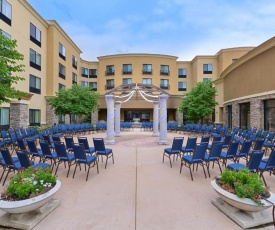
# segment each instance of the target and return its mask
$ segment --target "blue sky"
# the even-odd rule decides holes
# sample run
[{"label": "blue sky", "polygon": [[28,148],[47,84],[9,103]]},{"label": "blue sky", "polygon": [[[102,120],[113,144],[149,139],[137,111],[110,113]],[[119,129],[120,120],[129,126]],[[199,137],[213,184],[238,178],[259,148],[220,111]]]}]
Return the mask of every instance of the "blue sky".
[{"label": "blue sky", "polygon": [[264,0],[260,1],[254,0],[27,0],[38,13],[46,20],[56,20],[82,51],[82,59],[90,61],[97,61],[97,56],[126,53],[145,53],[164,54],[177,56],[179,60],[190,61],[197,55],[214,55],[221,49],[234,47],[257,46],[275,35],[275,0]]}]

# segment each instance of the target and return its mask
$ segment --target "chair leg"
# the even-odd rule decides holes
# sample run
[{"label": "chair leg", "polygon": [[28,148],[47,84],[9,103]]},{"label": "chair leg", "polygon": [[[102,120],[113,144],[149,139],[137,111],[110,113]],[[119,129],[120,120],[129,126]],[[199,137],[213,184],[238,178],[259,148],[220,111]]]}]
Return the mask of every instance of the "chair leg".
[{"label": "chair leg", "polygon": [[189,165],[189,169],[192,181],[193,181],[192,170],[191,169],[191,165]]},{"label": "chair leg", "polygon": [[209,177],[210,178],[211,177],[210,174],[209,168],[210,162],[209,162],[207,163],[206,164],[207,169]]},{"label": "chair leg", "polygon": [[11,168],[9,168],[3,183],[2,186],[4,186],[6,180],[11,170],[9,169]]},{"label": "chair leg", "polygon": [[112,152],[112,157],[113,163],[114,165],[114,157]]},{"label": "chair leg", "polygon": [[108,157],[107,155],[106,157],[105,170],[107,166]]},{"label": "chair leg", "polygon": [[60,164],[60,163],[59,161],[57,167],[55,171],[55,176],[57,172]]},{"label": "chair leg", "polygon": [[0,181],[0,183],[2,179],[6,169],[6,167],[3,167],[3,172],[1,176]]},{"label": "chair leg", "polygon": [[73,175],[73,179],[74,178],[77,166],[79,165],[77,164],[76,163]]},{"label": "chair leg", "polygon": [[207,178],[206,174],[203,163],[201,163],[204,173],[206,179]]},{"label": "chair leg", "polygon": [[164,162],[165,151],[163,154],[163,164]]},{"label": "chair leg", "polygon": [[95,163],[96,161],[97,169],[97,173],[99,173],[98,162],[96,159]]},{"label": "chair leg", "polygon": [[68,162],[68,169],[67,178],[68,176],[70,171],[71,163]]},{"label": "chair leg", "polygon": [[263,172],[260,172],[260,176],[259,176],[261,179],[261,176],[264,182],[265,186],[267,186],[266,182],[263,175]]},{"label": "chair leg", "polygon": [[89,174],[90,166],[91,165],[89,165],[87,174],[86,179],[87,182]]}]

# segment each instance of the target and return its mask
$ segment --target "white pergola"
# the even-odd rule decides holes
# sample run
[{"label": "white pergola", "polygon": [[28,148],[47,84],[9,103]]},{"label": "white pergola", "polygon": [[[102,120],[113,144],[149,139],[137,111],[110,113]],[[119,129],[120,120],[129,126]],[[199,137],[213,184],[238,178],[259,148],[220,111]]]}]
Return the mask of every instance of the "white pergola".
[{"label": "white pergola", "polygon": [[[107,137],[106,144],[115,144],[114,136],[118,137],[121,136],[120,131],[120,114],[121,104],[126,102],[130,100],[134,96],[132,95],[140,96],[149,103],[153,103],[154,107],[153,120],[153,132],[152,136],[160,137],[159,138],[158,144],[168,144],[167,137],[167,107],[166,102],[169,96],[165,91],[155,86],[146,84],[134,83],[136,84],[132,84],[122,85],[111,90],[105,94],[105,96],[107,107]],[[160,132],[158,127],[158,123],[160,123]],[[160,117],[159,114],[159,109],[160,111]]]}]

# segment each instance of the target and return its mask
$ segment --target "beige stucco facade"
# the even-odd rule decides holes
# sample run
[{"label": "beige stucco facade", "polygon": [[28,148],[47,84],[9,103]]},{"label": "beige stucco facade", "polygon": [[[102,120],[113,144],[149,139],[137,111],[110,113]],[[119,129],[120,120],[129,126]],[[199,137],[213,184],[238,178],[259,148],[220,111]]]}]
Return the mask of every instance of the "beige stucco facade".
[{"label": "beige stucco facade", "polygon": [[[238,85],[242,85],[238,76],[242,76],[241,80],[249,81],[248,75],[244,74],[247,68],[251,69],[249,73],[256,75],[256,72],[261,70],[256,67],[245,66],[241,69],[232,69],[233,77],[225,77],[225,73],[238,64],[239,61],[233,63],[236,59],[243,58],[245,54],[249,55],[254,52],[253,47],[244,47],[220,50],[216,55],[208,56],[197,55],[192,61],[177,61],[178,57],[169,55],[140,53],[110,55],[98,57],[98,59],[93,61],[88,61],[81,58],[82,51],[66,33],[55,20],[44,20],[26,0],[6,0],[12,7],[12,16],[10,25],[0,19],[0,29],[11,36],[11,39],[16,39],[18,45],[17,50],[24,55],[25,72],[19,74],[26,80],[15,85],[18,89],[32,94],[32,97],[26,102],[28,110],[36,110],[40,112],[40,116],[39,125],[58,123],[58,119],[48,105],[46,99],[54,96],[60,87],[70,88],[74,82],[81,85],[93,85],[94,89],[101,95],[99,106],[98,120],[106,120],[106,104],[104,96],[110,89],[107,85],[107,80],[113,80],[112,88],[122,85],[125,79],[132,83],[143,83],[144,79],[151,79],[151,84],[161,88],[166,91],[169,95],[167,102],[168,116],[168,120],[176,120],[180,123],[182,118],[177,113],[177,109],[183,96],[191,90],[197,83],[209,78],[213,80],[222,79],[221,83],[215,85],[219,92],[217,96],[217,100],[220,104],[216,108],[216,122],[223,122],[223,102],[233,99],[235,96],[240,97],[250,94],[252,89],[234,89]],[[124,120],[124,113],[128,111],[143,111],[145,110],[149,112],[149,120],[152,120],[153,112],[153,104],[133,97],[130,101],[122,104],[121,111],[121,120]],[[30,49],[40,54],[41,58],[40,68],[33,68],[30,64]],[[38,93],[30,91],[30,75],[33,75],[41,80],[41,85]],[[31,23],[41,34],[40,45],[38,45],[30,39],[30,27]],[[259,62],[257,58],[254,58],[255,63],[270,63],[274,60],[269,60],[270,54],[267,53],[260,57],[265,59]],[[270,81],[259,88],[255,87],[254,93],[261,92],[272,86]],[[143,72],[143,65],[151,65],[151,72],[148,74]],[[128,73],[123,73],[123,65],[131,65],[131,71]],[[109,75],[106,72],[108,66],[113,66],[114,73]],[[163,67],[168,68],[168,70],[164,75],[161,71]],[[2,104],[1,107],[10,108],[10,104]],[[207,73],[204,70],[204,64],[209,66]],[[185,75],[180,76],[179,72],[184,69]],[[83,67],[88,71],[86,75],[83,75]],[[60,43],[62,48],[62,55],[60,55]],[[163,80],[168,82],[167,85],[163,85]],[[261,72],[261,76],[269,73]],[[90,76],[90,69],[94,73]],[[185,87],[179,87],[179,83]],[[234,93],[228,89],[233,89]],[[253,61],[249,64],[254,65]],[[260,74],[256,78],[260,78]]]}]

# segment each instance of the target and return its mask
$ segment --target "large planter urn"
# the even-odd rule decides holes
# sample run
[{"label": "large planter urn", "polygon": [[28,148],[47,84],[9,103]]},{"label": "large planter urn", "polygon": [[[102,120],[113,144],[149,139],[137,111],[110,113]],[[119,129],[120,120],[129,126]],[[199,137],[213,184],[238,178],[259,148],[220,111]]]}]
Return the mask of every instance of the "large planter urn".
[{"label": "large planter urn", "polygon": [[28,199],[17,201],[8,201],[0,200],[0,209],[8,213],[24,213],[33,211],[41,207],[50,201],[54,194],[58,191],[61,186],[61,183],[58,179],[55,186],[47,192],[38,196]]},{"label": "large planter urn", "polygon": [[[211,183],[212,186],[214,190],[215,190],[222,200],[234,207],[241,210],[246,211],[253,212],[257,212],[262,211],[273,206],[272,202],[273,203],[275,203],[275,197],[274,193],[270,192],[270,197],[266,199],[268,200],[267,202],[266,200],[262,199],[261,201],[263,205],[260,205],[256,203],[252,200],[247,198],[240,198],[236,196],[236,195],[229,192],[228,192],[220,187],[216,182],[216,180],[212,180]],[[269,202],[268,201],[271,201],[271,203]]]}]

